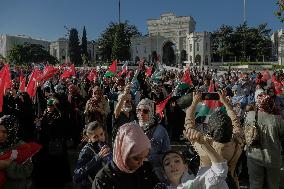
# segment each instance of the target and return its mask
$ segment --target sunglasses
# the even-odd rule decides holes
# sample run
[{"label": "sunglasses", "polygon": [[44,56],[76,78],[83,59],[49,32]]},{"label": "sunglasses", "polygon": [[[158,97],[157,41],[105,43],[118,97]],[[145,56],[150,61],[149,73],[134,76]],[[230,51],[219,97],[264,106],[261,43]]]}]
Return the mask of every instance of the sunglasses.
[{"label": "sunglasses", "polygon": [[137,109],[138,113],[142,113],[141,112],[145,114],[148,114],[149,112],[149,110],[147,109],[138,109],[138,111]]}]

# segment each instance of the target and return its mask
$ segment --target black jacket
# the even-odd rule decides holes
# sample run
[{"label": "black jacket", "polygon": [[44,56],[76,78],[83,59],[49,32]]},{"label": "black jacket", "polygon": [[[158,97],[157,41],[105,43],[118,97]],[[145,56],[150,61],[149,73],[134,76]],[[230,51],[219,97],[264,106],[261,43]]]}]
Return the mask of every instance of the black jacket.
[{"label": "black jacket", "polygon": [[112,162],[111,162],[98,172],[93,183],[92,189],[114,189],[112,188],[119,189],[153,189],[159,182],[159,181],[155,174],[152,170],[152,167],[149,162],[144,162],[142,166],[137,170],[133,173],[125,173],[119,170],[116,165]]}]

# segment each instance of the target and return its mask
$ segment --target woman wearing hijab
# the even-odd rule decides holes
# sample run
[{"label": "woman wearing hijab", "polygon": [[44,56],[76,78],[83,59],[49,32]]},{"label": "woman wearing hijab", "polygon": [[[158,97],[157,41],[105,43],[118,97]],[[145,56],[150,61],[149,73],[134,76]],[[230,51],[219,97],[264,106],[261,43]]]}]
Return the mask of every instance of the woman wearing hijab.
[{"label": "woman wearing hijab", "polygon": [[33,168],[32,163],[30,159],[21,164],[14,161],[17,157],[18,154],[15,148],[24,143],[17,138],[18,128],[18,123],[15,117],[10,115],[6,115],[0,118],[0,154],[7,151],[12,150],[10,158],[6,160],[0,160],[0,171],[5,171],[6,175],[6,181],[4,185],[3,189],[27,189],[31,188],[31,182],[30,177],[32,173]]},{"label": "woman wearing hijab", "polygon": [[42,149],[40,151],[35,157],[35,167],[34,171],[35,179],[35,183],[37,188],[45,189],[50,188],[59,189],[63,188],[65,183],[71,181],[71,177],[70,170],[68,162],[66,141],[69,136],[69,130],[68,126],[63,120],[61,111],[58,108],[54,99],[49,99],[47,102],[47,108],[42,116],[41,121],[38,137],[38,142],[42,145]]},{"label": "woman wearing hijab", "polygon": [[149,161],[152,165],[159,179],[163,178],[161,174],[162,167],[161,160],[163,155],[166,151],[170,150],[170,140],[166,129],[160,124],[155,120],[154,104],[152,100],[145,98],[147,99],[142,99],[138,104],[136,109],[139,125],[147,136],[151,143],[151,148],[148,159]]},{"label": "woman wearing hijab", "polygon": [[255,110],[248,112],[245,122],[246,125],[254,125],[257,117],[257,126],[259,137],[257,144],[249,146],[247,149],[247,162],[249,177],[250,189],[278,189],[280,180],[280,170],[282,162],[281,153],[281,139],[283,139],[284,133],[284,121],[281,116],[277,105],[274,100],[271,96],[266,94],[260,93],[256,98],[256,104],[258,109],[257,114],[255,117],[256,112]]},{"label": "woman wearing hijab", "polygon": [[92,188],[95,189],[108,189],[112,188],[119,189],[151,189],[155,187],[158,182],[158,180],[154,173],[153,174],[152,168],[149,162],[144,161],[147,157],[151,148],[151,144],[148,138],[140,127],[134,123],[127,123],[120,127],[117,134],[114,145],[113,154],[113,161],[100,170],[96,176]]}]

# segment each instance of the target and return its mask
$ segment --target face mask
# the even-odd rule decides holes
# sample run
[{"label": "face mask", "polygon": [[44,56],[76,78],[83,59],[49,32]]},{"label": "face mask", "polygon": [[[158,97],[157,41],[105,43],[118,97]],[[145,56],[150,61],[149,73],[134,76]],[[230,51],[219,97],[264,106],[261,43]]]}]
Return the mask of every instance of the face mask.
[{"label": "face mask", "polygon": [[139,119],[139,126],[143,128],[144,129],[145,129],[150,125],[150,121],[145,121],[147,122],[143,121],[140,121]]}]

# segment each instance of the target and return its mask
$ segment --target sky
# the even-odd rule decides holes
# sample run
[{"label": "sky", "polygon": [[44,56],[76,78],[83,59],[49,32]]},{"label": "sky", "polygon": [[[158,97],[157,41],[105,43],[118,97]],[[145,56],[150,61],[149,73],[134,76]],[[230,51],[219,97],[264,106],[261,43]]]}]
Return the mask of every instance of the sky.
[{"label": "sky", "polygon": [[[52,41],[56,40],[60,37],[65,37],[68,31],[63,27],[76,28],[81,36],[84,25],[86,27],[88,40],[97,40],[110,22],[118,22],[118,0],[0,0],[0,34],[23,35],[27,35],[36,38],[40,38]],[[147,34],[147,27],[146,23],[147,19],[158,19],[161,14],[172,12],[178,16],[192,16],[196,22],[196,27],[195,31],[199,32],[206,31],[211,32],[216,30],[223,24],[237,26],[243,23],[243,0],[121,0],[121,22],[126,20],[131,24],[136,25],[139,31],[143,34]],[[256,26],[263,23],[268,23],[268,27],[275,31],[279,29],[284,28],[273,12],[277,10],[275,3],[276,0],[247,0],[247,14],[246,19],[249,26]]]}]

